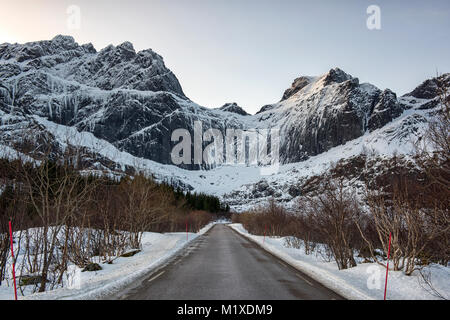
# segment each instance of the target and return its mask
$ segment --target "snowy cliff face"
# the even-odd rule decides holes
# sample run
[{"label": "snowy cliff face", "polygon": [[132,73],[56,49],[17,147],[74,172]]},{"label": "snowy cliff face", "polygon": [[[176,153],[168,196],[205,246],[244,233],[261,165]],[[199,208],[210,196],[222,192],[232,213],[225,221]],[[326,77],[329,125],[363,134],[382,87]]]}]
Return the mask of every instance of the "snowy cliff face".
[{"label": "snowy cliff face", "polygon": [[374,130],[381,127],[400,115],[403,111],[398,103],[396,95],[389,90],[382,91],[370,84],[360,84],[358,80],[337,68],[320,77],[301,77],[295,80],[290,89],[286,90],[281,101],[258,113],[259,121],[270,122],[272,126],[280,126],[282,133],[281,159],[283,163],[290,163],[304,160],[359,137],[369,130]]},{"label": "snowy cliff face", "polygon": [[55,123],[75,127],[82,131],[92,132],[96,137],[110,142],[118,148],[134,155],[167,164],[171,163],[170,152],[172,148],[171,135],[172,131],[179,128],[192,129],[194,121],[200,120],[213,127],[224,130],[226,126],[235,127],[243,126],[232,116],[224,116],[224,112],[219,110],[215,112],[199,106],[192,102],[185,96],[177,79],[172,72],[165,67],[162,57],[150,50],[135,52],[131,43],[127,42],[115,47],[111,45],[98,52],[90,44],[79,46],[71,36],[58,36],[49,41],[42,41],[23,44],[0,44],[0,108],[4,113],[27,116],[35,115],[45,118]]},{"label": "snowy cliff face", "polygon": [[[281,101],[264,106],[256,115],[249,115],[235,103],[229,103],[217,109],[208,109],[194,103],[186,97],[175,75],[165,67],[162,57],[151,50],[136,52],[129,41],[117,46],[109,46],[97,52],[91,44],[78,45],[72,37],[58,36],[51,40],[20,44],[0,44],[0,143],[14,149],[22,149],[30,143],[21,138],[31,129],[43,131],[43,137],[36,137],[36,142],[54,140],[55,148],[64,144],[60,128],[65,128],[81,140],[90,142],[83,146],[93,149],[96,144],[105,145],[112,153],[95,152],[103,156],[99,168],[127,170],[136,162],[147,163],[149,169],[162,177],[166,175],[204,191],[221,194],[230,192],[243,185],[260,181],[251,169],[224,167],[208,171],[190,172],[172,166],[170,154],[175,142],[171,142],[171,133],[178,128],[188,129],[193,136],[194,121],[202,121],[204,131],[210,128],[218,129],[225,135],[226,128],[255,129],[279,128],[281,141],[280,156],[282,163],[295,167],[297,162],[320,156],[325,159],[336,150],[357,143],[356,151],[363,145],[376,146],[382,141],[379,151],[401,148],[413,136],[420,135],[420,130],[438,104],[437,79],[429,79],[407,95],[400,97],[388,89],[383,91],[370,84],[364,83],[337,68],[317,77],[301,76],[284,92]],[[450,78],[448,74],[442,77],[448,85]],[[185,169],[198,169],[198,166],[184,166]],[[71,139],[74,145],[82,142]],[[332,158],[345,157],[345,153]],[[114,153],[122,155],[115,158]]]},{"label": "snowy cliff face", "polygon": [[[132,89],[142,91],[167,91],[184,97],[180,84],[172,72],[165,67],[162,57],[150,50],[146,50],[136,53],[131,43],[126,42],[115,47],[111,45],[97,52],[91,44],[78,45],[72,37],[59,35],[49,41],[42,41],[23,44],[0,44],[0,58],[2,62],[2,78],[9,78],[22,83],[30,89],[39,90],[41,94],[69,93],[87,87],[94,87],[102,90],[125,89]],[[41,86],[37,88],[37,80],[41,81]],[[63,93],[62,89],[67,89]]]},{"label": "snowy cliff face", "polygon": [[[448,73],[436,78],[427,80],[410,93],[398,98],[389,90],[381,91],[380,98],[374,107],[368,122],[368,130],[363,135],[344,144],[333,147],[327,151],[311,157],[307,160],[283,165],[276,174],[264,177],[254,176],[242,181],[242,185],[234,188],[230,191],[223,192],[222,196],[235,211],[243,211],[262,204],[272,198],[287,206],[295,206],[297,197],[308,193],[317,181],[327,177],[333,164],[340,164],[341,168],[345,168],[341,174],[347,187],[351,188],[358,193],[364,193],[364,182],[368,179],[376,179],[383,175],[389,174],[393,159],[399,158],[411,174],[415,174],[416,167],[413,160],[415,151],[414,143],[422,140],[429,121],[433,119],[437,113],[442,111],[439,83],[448,91],[450,87],[450,74]],[[364,164],[361,168],[361,160]]]}]

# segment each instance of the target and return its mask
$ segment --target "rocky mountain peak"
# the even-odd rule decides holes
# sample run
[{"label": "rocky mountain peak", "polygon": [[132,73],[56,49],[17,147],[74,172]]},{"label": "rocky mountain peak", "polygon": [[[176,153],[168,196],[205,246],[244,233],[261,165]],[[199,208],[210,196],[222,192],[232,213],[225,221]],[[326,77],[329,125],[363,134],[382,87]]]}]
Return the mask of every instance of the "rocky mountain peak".
[{"label": "rocky mountain peak", "polygon": [[417,87],[411,92],[404,96],[409,96],[420,99],[433,99],[439,95],[440,91],[440,87],[450,87],[450,72],[437,77],[425,80],[422,84]]},{"label": "rocky mountain peak", "polygon": [[93,43],[86,43],[88,44],[83,44],[81,47],[86,51],[84,52],[91,53],[95,53],[97,52],[93,45],[91,44]]},{"label": "rocky mountain peak", "polygon": [[30,42],[23,44],[11,44],[5,43],[0,46],[0,59],[14,59],[18,62],[28,61],[51,55],[63,54],[69,51],[84,50],[75,42],[74,37],[58,35],[51,40],[47,40],[34,42]]},{"label": "rocky mountain peak", "polygon": [[117,46],[117,48],[121,49],[122,50],[130,51],[135,53],[134,47],[132,43],[128,41],[126,41],[122,43]]},{"label": "rocky mountain peak", "polygon": [[256,115],[260,114],[275,108],[277,104],[268,104],[270,105],[265,105],[261,107],[261,108],[257,113],[256,111]]},{"label": "rocky mountain peak", "polygon": [[105,61],[112,66],[115,65],[130,61],[137,55],[133,47],[133,45],[129,42],[125,42],[117,46],[110,45],[106,47],[99,52],[98,58]]},{"label": "rocky mountain peak", "polygon": [[287,100],[288,99],[296,93],[303,89],[306,86],[312,82],[314,78],[312,77],[302,76],[300,77],[295,79],[290,88],[285,91],[284,93],[281,101]]},{"label": "rocky mountain peak", "polygon": [[[131,42],[126,41],[116,46],[110,45],[97,52],[91,43],[80,46],[71,36],[57,35],[53,39],[19,44],[0,44],[0,59],[11,61],[2,67],[5,81],[11,76],[27,70],[29,75],[22,77],[24,82],[35,82],[39,77],[41,82],[45,80],[46,85],[50,85],[55,77],[73,80],[81,84],[106,90],[119,89],[132,89],[142,91],[160,92],[161,91],[173,93],[181,97],[186,98],[179,82],[175,76],[165,65],[162,57],[150,49],[141,51],[137,54]],[[53,90],[49,87],[43,91],[47,92]],[[38,90],[36,94],[43,93]],[[33,75],[36,71],[39,75]]]},{"label": "rocky mountain peak", "polygon": [[353,80],[352,84],[358,85],[359,83],[358,79],[353,77],[345,72],[339,68],[333,68],[325,74],[320,77],[302,76],[295,79],[290,87],[284,93],[281,101],[285,101],[306,87],[314,82],[316,82],[322,86],[327,86],[333,84],[337,84],[342,83],[349,80]]},{"label": "rocky mountain peak", "polygon": [[220,110],[230,112],[245,116],[249,115],[246,111],[241,108],[237,103],[233,102],[234,103],[227,103],[218,109]]},{"label": "rocky mountain peak", "polygon": [[334,83],[340,83],[353,79],[353,77],[345,72],[339,68],[332,68],[328,73],[324,75],[324,85],[328,85]]},{"label": "rocky mountain peak", "polygon": [[57,35],[51,40],[49,41],[53,44],[65,49],[73,49],[79,46],[78,45],[72,36],[62,35]]},{"label": "rocky mountain peak", "polygon": [[116,47],[116,50],[121,54],[119,55],[125,59],[129,60],[135,57],[136,55],[136,53],[132,43],[127,41],[126,41]]}]

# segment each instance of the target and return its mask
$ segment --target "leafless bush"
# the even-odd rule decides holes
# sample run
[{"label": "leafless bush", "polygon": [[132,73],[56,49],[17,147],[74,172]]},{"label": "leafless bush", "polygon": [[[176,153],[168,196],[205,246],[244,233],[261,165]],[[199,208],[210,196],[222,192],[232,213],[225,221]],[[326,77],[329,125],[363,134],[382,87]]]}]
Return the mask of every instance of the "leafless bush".
[{"label": "leafless bush", "polygon": [[303,244],[303,240],[294,236],[286,236],[284,240],[284,246],[290,248],[301,249],[301,248]]},{"label": "leafless bush", "polygon": [[132,178],[124,178],[119,186],[120,192],[119,196],[122,202],[123,208],[125,215],[125,230],[128,231],[130,238],[130,244],[135,248],[139,248],[143,232],[149,230],[153,225],[158,223],[164,219],[168,215],[169,207],[172,201],[170,192],[159,188],[152,180],[147,179],[141,172]]},{"label": "leafless bush", "polygon": [[346,190],[342,179],[336,180],[329,179],[322,184],[318,193],[313,194],[303,198],[301,202],[301,209],[305,214],[308,220],[309,226],[318,239],[330,248],[339,269],[345,269],[356,266],[354,258],[354,244],[358,239],[357,231],[354,222],[360,215],[360,209],[357,201],[351,191]]},{"label": "leafless bush", "polygon": [[[442,83],[438,83],[440,92],[440,108],[437,109],[435,118],[431,120],[428,128],[424,136],[416,145],[415,163],[423,174],[420,179],[410,179],[403,173],[396,173],[391,179],[389,187],[386,191],[375,190],[367,191],[366,196],[370,212],[369,221],[357,224],[360,229],[360,233],[369,247],[375,261],[385,264],[373,255],[375,247],[379,245],[387,253],[389,234],[392,234],[391,255],[392,263],[394,270],[402,270],[408,275],[418,268],[431,262],[436,262],[447,265],[450,255],[449,245],[450,231],[450,216],[448,210],[450,206],[450,163],[449,159],[450,149],[450,129],[448,88]],[[370,238],[363,225],[374,226],[378,239]]]},{"label": "leafless bush", "polygon": [[[448,239],[448,234],[450,230],[450,220],[447,209],[436,203],[430,207],[428,193],[415,194],[412,198],[409,190],[414,186],[401,180],[394,183],[392,196],[388,199],[377,192],[369,192],[367,197],[371,215],[372,222],[375,227],[378,237],[384,252],[388,252],[388,243],[389,235],[391,235],[391,251],[390,255],[394,270],[403,270],[408,276],[417,268],[418,264],[438,255],[445,261],[445,252],[435,252],[433,245],[442,241],[443,237]],[[366,236],[361,228],[361,235],[370,247],[372,252],[374,252],[374,244]],[[372,257],[381,264],[384,264],[374,256]]]},{"label": "leafless bush", "polygon": [[280,237],[285,236],[290,236],[294,235],[293,216],[287,212],[284,208],[276,203],[272,198],[267,204],[268,205],[261,206],[249,212],[237,214],[232,216],[233,222],[242,223],[245,228],[250,232],[257,235],[278,236]]},{"label": "leafless bush", "polygon": [[435,288],[434,284],[433,283],[431,270],[423,268],[419,270],[420,275],[419,282],[419,283],[423,289],[424,289],[428,292],[433,296],[439,299],[446,300],[449,298],[445,296]]}]

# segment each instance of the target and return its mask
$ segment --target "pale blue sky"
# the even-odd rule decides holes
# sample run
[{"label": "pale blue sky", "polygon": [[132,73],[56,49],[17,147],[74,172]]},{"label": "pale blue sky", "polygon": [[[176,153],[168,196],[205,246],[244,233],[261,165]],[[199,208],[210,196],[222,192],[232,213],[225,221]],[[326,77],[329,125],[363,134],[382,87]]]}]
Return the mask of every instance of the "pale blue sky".
[{"label": "pale blue sky", "polygon": [[[390,88],[400,95],[410,91],[425,79],[439,72],[450,72],[450,0],[409,1],[389,0],[308,1],[292,0],[149,0],[145,1],[81,0],[24,0],[18,1],[0,0],[0,42],[22,42],[49,39],[58,34],[71,34],[80,44],[92,42],[98,51],[110,43],[117,45],[124,41],[131,41],[137,50],[151,48],[163,56],[166,64],[177,76],[187,96],[196,102],[207,107],[218,107],[227,102],[237,102],[250,113],[255,113],[262,105],[277,102],[294,79],[301,75],[319,75],[336,66],[366,82],[371,82],[382,89]],[[381,30],[368,30],[366,26],[367,8],[371,3],[381,7]],[[81,8],[81,30],[67,29],[67,7],[73,3]]]}]

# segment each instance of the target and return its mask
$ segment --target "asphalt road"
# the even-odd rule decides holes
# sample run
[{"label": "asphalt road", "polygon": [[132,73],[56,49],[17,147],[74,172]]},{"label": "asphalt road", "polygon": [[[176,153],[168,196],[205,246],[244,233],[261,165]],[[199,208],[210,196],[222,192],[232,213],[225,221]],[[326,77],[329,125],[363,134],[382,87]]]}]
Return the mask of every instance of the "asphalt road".
[{"label": "asphalt road", "polygon": [[164,267],[148,275],[132,287],[123,291],[113,299],[154,300],[162,299],[173,300],[273,300],[300,300],[343,299],[339,295],[283,262],[225,225],[218,224],[205,234],[193,241],[191,245]]}]

